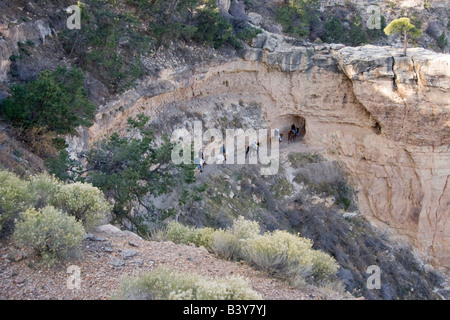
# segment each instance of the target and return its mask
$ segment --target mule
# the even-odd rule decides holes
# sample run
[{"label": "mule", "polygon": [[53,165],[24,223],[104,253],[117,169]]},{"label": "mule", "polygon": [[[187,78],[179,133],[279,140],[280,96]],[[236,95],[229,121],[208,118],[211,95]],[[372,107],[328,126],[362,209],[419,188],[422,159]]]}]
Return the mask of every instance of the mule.
[{"label": "mule", "polygon": [[[289,143],[290,142],[295,142],[298,135],[300,131],[300,128],[293,126],[293,128],[289,131],[288,136],[288,145]],[[296,133],[294,130],[295,127]]]}]

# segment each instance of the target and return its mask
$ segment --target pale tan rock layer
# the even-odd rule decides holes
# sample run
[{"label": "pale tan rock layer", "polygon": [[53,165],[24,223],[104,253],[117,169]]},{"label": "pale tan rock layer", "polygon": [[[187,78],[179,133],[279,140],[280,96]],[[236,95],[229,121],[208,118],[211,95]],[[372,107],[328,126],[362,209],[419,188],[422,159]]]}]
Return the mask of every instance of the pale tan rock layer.
[{"label": "pale tan rock layer", "polygon": [[358,192],[360,211],[381,227],[407,237],[426,261],[445,268],[450,267],[450,226],[448,221],[450,202],[450,104],[450,56],[420,49],[410,49],[407,57],[392,49],[372,46],[349,48],[338,45],[299,47],[290,46],[277,36],[263,34],[248,48],[244,58],[184,70],[162,70],[158,77],[143,81],[137,88],[126,93],[118,100],[101,107],[95,125],[71,142],[72,151],[79,151],[108,134],[125,128],[127,118],[143,112],[153,117],[166,105],[172,102],[191,104],[194,100],[199,104],[215,101],[235,102],[240,101],[262,103],[265,118],[272,128],[288,128],[293,115],[306,118],[306,133],[305,142],[313,147],[327,147],[329,157],[340,161],[345,165]]}]

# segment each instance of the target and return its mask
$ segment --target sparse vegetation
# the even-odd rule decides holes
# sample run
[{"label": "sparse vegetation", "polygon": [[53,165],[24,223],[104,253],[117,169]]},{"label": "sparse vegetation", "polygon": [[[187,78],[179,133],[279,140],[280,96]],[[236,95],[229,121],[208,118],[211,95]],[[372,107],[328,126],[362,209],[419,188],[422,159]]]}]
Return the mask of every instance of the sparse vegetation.
[{"label": "sparse vegetation", "polygon": [[79,30],[65,30],[61,33],[60,37],[66,51],[70,56],[76,55],[82,68],[96,74],[108,87],[112,93],[119,93],[133,86],[138,78],[146,71],[141,59],[162,47],[168,47],[172,44],[179,41],[189,42],[193,41],[213,47],[217,49],[226,44],[237,47],[241,47],[240,40],[246,41],[258,34],[260,30],[248,27],[241,27],[235,26],[221,15],[215,0],[157,0],[151,1],[139,0],[104,1],[98,0],[87,0],[84,4],[78,3],[82,13],[82,22],[83,28]]},{"label": "sparse vegetation", "polygon": [[262,300],[261,295],[250,289],[247,279],[240,277],[230,277],[223,279],[210,279],[193,274],[178,272],[174,270],[166,268],[158,268],[135,278],[126,278],[122,280],[120,291],[118,295],[118,299],[135,300]]},{"label": "sparse vegetation", "polygon": [[343,181],[337,181],[333,183],[325,182],[320,182],[316,183],[309,180],[308,178],[301,174],[298,174],[293,180],[298,183],[303,183],[307,185],[310,190],[314,193],[319,195],[323,194],[326,196],[335,196],[335,205],[343,205],[344,209],[348,210],[352,202],[351,199],[353,198],[352,194],[353,192],[351,188]]},{"label": "sparse vegetation", "polygon": [[[268,232],[261,234],[259,223],[240,217],[233,222],[232,227],[226,230],[221,229],[214,231],[210,227],[199,234],[206,234],[209,245],[205,247],[222,259],[231,260],[245,260],[250,264],[269,273],[296,283],[301,279],[307,282],[323,285],[334,281],[338,266],[333,258],[323,252],[312,249],[313,241],[282,231]],[[184,244],[192,243],[198,246],[199,242],[194,240],[195,230],[203,230],[184,226],[176,222],[170,222],[168,228],[165,239]]]},{"label": "sparse vegetation", "polygon": [[315,154],[307,153],[289,153],[288,157],[291,163],[292,167],[296,169],[304,166],[307,164],[313,163],[317,163],[321,161],[322,161],[322,157],[318,154],[314,153]]}]

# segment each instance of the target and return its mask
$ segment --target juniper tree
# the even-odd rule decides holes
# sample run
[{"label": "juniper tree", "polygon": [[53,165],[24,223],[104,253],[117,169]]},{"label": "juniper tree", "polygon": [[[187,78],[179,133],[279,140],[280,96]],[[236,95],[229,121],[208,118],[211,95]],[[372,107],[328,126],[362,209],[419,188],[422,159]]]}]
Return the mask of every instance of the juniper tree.
[{"label": "juniper tree", "polygon": [[[196,185],[194,173],[196,165],[186,164],[177,165],[172,161],[171,156],[174,145],[164,135],[162,145],[158,146],[154,143],[153,133],[148,124],[150,118],[140,113],[136,119],[128,119],[129,129],[128,135],[122,137],[117,133],[112,134],[109,138],[97,144],[86,155],[86,164],[84,170],[80,172],[86,180],[103,191],[108,198],[113,200],[114,204],[113,209],[114,220],[120,223],[125,219],[132,223],[139,233],[146,231],[142,220],[158,219],[162,215],[166,215],[170,212],[163,213],[153,206],[151,202],[146,199],[147,196],[157,197],[175,192],[178,196],[178,203],[174,203],[174,211],[177,206],[179,211],[183,211],[195,202],[201,200],[201,195],[204,187]],[[138,216],[132,214],[133,210],[140,208],[144,215]]]}]

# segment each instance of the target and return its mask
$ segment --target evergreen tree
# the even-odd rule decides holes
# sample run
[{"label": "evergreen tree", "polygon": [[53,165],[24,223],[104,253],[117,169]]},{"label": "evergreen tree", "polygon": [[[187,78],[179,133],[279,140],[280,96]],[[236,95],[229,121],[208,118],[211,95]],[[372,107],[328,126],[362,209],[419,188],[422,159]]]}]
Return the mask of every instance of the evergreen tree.
[{"label": "evergreen tree", "polygon": [[399,33],[403,35],[404,39],[404,54],[405,56],[407,52],[408,34],[413,36],[415,37],[419,37],[422,33],[422,31],[418,29],[411,23],[409,18],[400,18],[392,21],[384,30],[385,34],[389,36],[389,35]]}]

